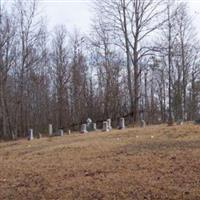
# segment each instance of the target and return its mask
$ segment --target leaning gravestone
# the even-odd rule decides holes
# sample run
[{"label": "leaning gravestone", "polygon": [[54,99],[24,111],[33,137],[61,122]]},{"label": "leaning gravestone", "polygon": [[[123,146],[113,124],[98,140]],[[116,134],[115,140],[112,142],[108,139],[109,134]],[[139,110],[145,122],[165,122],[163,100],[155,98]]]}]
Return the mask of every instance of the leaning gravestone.
[{"label": "leaning gravestone", "polygon": [[120,118],[119,125],[119,129],[125,129],[125,119],[124,118]]},{"label": "leaning gravestone", "polygon": [[109,132],[110,130],[108,125],[108,121],[104,121],[103,123],[103,127],[102,131],[105,132]]},{"label": "leaning gravestone", "polygon": [[29,129],[29,133],[28,140],[33,140],[34,139],[33,134],[33,129]]},{"label": "leaning gravestone", "polygon": [[146,122],[143,120],[141,120],[140,123],[140,127],[144,128],[146,126]]},{"label": "leaning gravestone", "polygon": [[109,130],[112,130],[111,119],[107,119],[108,127]]},{"label": "leaning gravestone", "polygon": [[52,136],[53,135],[53,131],[52,124],[49,124],[49,136]]},{"label": "leaning gravestone", "polygon": [[81,127],[81,133],[84,133],[82,134],[87,133],[88,133],[87,129],[87,125],[86,124],[82,124]]}]

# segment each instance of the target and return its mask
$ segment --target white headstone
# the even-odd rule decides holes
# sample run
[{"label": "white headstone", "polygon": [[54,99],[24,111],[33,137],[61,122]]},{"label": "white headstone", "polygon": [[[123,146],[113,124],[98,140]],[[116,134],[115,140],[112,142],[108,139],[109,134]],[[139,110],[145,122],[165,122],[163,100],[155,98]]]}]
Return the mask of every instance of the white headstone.
[{"label": "white headstone", "polygon": [[60,129],[60,136],[63,137],[64,136],[64,132],[63,129]]},{"label": "white headstone", "polygon": [[71,134],[71,130],[68,130],[68,134],[70,135]]},{"label": "white headstone", "polygon": [[119,125],[119,129],[125,129],[125,119],[124,118],[120,118]]},{"label": "white headstone", "polygon": [[88,133],[87,129],[87,125],[86,124],[82,124],[81,129],[81,133]]},{"label": "white headstone", "polygon": [[93,123],[93,131],[96,131],[98,129],[96,127],[96,123]]},{"label": "white headstone", "polygon": [[108,127],[109,130],[112,130],[111,121],[111,119],[107,119]]},{"label": "white headstone", "polygon": [[187,121],[188,116],[186,112],[184,115],[184,121]]},{"label": "white headstone", "polygon": [[49,136],[52,136],[53,135],[53,131],[52,124],[49,124]]},{"label": "white headstone", "polygon": [[102,131],[105,132],[109,132],[109,130],[110,130],[108,125],[108,121],[104,121],[103,123],[103,127]]},{"label": "white headstone", "polygon": [[143,129],[146,125],[146,122],[144,120],[141,120],[140,124],[141,123],[140,125]]},{"label": "white headstone", "polygon": [[33,129],[29,129],[29,135],[28,140],[33,140],[34,139],[33,134]]}]

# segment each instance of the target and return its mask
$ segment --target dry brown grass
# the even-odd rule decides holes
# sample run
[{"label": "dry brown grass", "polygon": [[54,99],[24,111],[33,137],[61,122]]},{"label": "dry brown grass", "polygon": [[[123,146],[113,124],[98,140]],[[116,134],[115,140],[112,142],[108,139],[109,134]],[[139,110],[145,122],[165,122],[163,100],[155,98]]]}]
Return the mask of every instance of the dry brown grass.
[{"label": "dry brown grass", "polygon": [[0,199],[32,200],[53,199],[67,200],[74,199],[109,199],[107,200],[122,199],[161,199],[165,200],[180,199],[196,200],[200,199],[200,127],[189,124],[182,126],[167,127],[167,125],[147,127],[143,129],[139,128],[132,128],[121,131],[115,130],[110,133],[91,133],[87,135],[79,135],[79,134],[62,137],[37,139],[31,142],[24,140],[14,142],[0,143]]}]

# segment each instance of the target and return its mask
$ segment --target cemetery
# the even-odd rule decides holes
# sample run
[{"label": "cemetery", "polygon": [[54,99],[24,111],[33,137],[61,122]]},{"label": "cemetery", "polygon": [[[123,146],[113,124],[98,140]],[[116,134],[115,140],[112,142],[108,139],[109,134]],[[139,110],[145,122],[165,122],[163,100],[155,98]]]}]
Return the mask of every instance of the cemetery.
[{"label": "cemetery", "polygon": [[200,167],[200,132],[199,125],[192,123],[178,123],[172,126],[162,125],[147,126],[143,120],[138,127],[131,127],[125,124],[125,119],[120,117],[118,126],[113,127],[111,118],[102,122],[101,130],[90,118],[83,124],[78,132],[59,130],[55,130],[53,124],[49,124],[48,135],[41,134],[38,140],[34,133],[34,129],[29,129],[28,139],[23,139],[10,142],[0,142],[0,199],[14,199],[18,200],[25,199],[115,199],[183,199],[199,199],[200,195]]},{"label": "cemetery", "polygon": [[200,1],[159,0],[0,0],[0,200],[200,200],[200,36],[199,31]]}]

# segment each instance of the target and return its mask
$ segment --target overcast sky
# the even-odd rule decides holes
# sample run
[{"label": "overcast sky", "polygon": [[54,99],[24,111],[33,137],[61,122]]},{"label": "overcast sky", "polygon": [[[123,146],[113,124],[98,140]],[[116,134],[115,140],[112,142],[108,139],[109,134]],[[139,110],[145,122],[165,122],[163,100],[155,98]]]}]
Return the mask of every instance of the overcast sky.
[{"label": "overcast sky", "polygon": [[47,16],[48,24],[50,27],[50,29],[57,25],[62,24],[66,25],[66,26],[68,30],[72,30],[75,28],[81,29],[82,32],[86,32],[89,31],[90,23],[91,25],[91,20],[92,16],[93,16],[91,7],[92,3],[92,0],[40,0],[41,7],[44,12],[44,16],[45,14]]},{"label": "overcast sky", "polygon": [[[83,32],[88,32],[91,24],[91,20],[93,16],[92,9],[91,9],[93,1],[94,0],[39,0],[40,2],[40,11],[41,9],[43,15],[47,17],[48,26],[50,30],[55,26],[60,24],[64,24],[67,27],[68,31],[72,31],[75,28],[80,29],[82,33]],[[200,38],[200,0],[184,0],[187,1],[190,8],[191,15],[193,16],[194,20],[194,26],[195,26]],[[4,2],[9,2],[14,0],[1,0]]]},{"label": "overcast sky", "polygon": [[[75,27],[81,30],[81,32],[88,32],[91,24],[91,20],[93,15],[91,7],[93,1],[91,0],[40,0],[41,8],[43,12],[43,14],[47,16],[48,24],[51,30],[54,26],[58,24],[62,24],[66,25],[66,26],[69,31],[74,29]],[[191,13],[194,19],[194,24],[197,30],[196,30],[199,34],[200,37],[200,0],[186,0],[189,2],[190,10]]]}]

